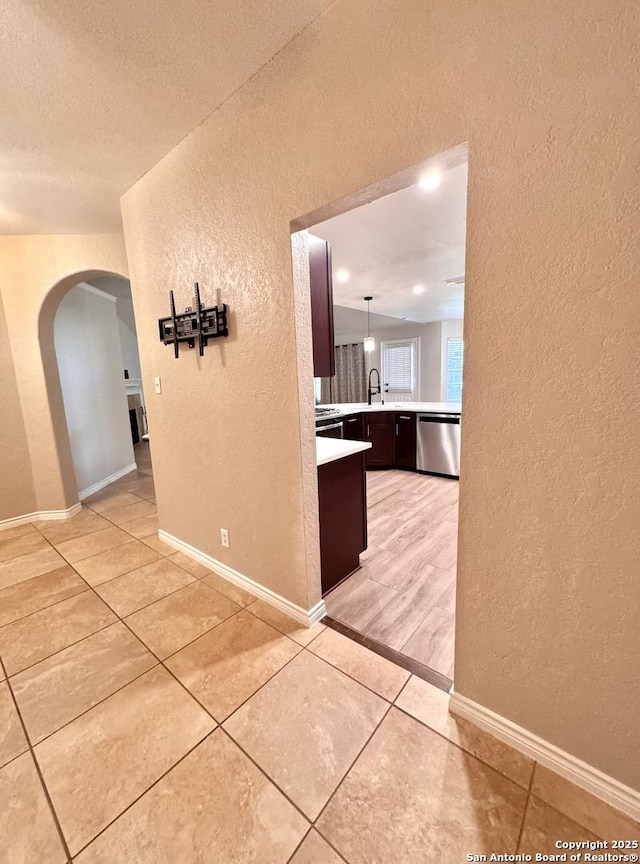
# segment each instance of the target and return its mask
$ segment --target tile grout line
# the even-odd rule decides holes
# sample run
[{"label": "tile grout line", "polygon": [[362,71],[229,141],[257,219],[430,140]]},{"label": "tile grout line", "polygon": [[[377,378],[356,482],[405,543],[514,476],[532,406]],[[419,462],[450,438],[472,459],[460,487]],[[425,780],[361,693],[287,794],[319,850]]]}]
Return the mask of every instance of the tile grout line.
[{"label": "tile grout line", "polygon": [[[111,612],[115,615],[116,619],[112,621],[103,627],[99,629],[87,634],[81,638],[58,650],[49,655],[40,659],[34,663],[28,666],[13,673],[11,677],[14,677],[28,670],[33,668],[41,663],[54,657],[58,654],[63,652],[69,648],[73,647],[79,644],[95,635],[108,629],[118,623],[122,623],[127,629],[133,635],[136,640],[140,642],[143,646],[154,658],[157,662],[149,669],[139,675],[136,676],[126,683],[112,692],[113,693],[108,694],[100,700],[92,705],[90,707],[62,725],[39,741],[37,742],[39,743],[49,737],[56,732],[70,724],[74,720],[78,717],[82,716],[93,708],[105,701],[113,695],[123,689],[129,684],[141,677],[152,669],[159,665],[163,666],[166,670],[189,694],[200,706],[204,710],[210,715],[216,724],[220,725],[216,719],[199,701],[194,695],[174,674],[165,664],[165,661],[168,660],[176,654],[196,641],[203,636],[211,632],[223,623],[229,620],[242,611],[249,611],[248,607],[240,607],[234,612],[226,618],[223,619],[216,624],[212,627],[197,636],[177,649],[165,658],[164,659],[160,658],[140,636],[126,623],[125,618],[121,617],[98,593],[93,586],[88,583],[81,574],[76,571],[72,564],[69,563],[68,566],[70,566],[78,576],[84,583],[86,587],[81,591],[69,598],[65,598],[57,603],[65,602],[64,599],[72,599],[72,597],[92,591],[94,595],[106,605]],[[163,597],[157,599],[135,611],[124,617],[129,617],[135,614],[143,609],[147,608],[152,605],[179,591],[189,587],[198,583],[200,581],[194,577],[194,581],[171,592]],[[300,649],[294,657],[298,655],[304,647],[298,643],[288,637],[287,634],[283,634],[275,628],[271,627],[282,637],[285,637],[294,644]],[[207,589],[208,588],[215,593],[221,593],[216,591],[211,585],[207,585]],[[253,613],[251,613],[253,617],[257,618],[264,624],[271,626],[265,622],[260,619]],[[44,611],[42,610],[35,610],[37,611],[30,614],[37,614],[38,611]],[[25,620],[23,619],[31,616],[24,616],[24,618],[18,620]],[[277,674],[278,669],[273,675]],[[52,608],[50,606],[43,608]],[[261,685],[260,689],[265,685]],[[238,709],[234,709],[233,713]],[[271,680],[272,675],[268,680]],[[51,605],[58,605],[58,603]],[[176,564],[175,566],[181,567]],[[288,660],[287,663],[292,661]],[[295,658],[292,657],[291,660]],[[246,698],[251,698],[251,696]],[[245,702],[248,700],[244,700]]]},{"label": "tile grout line", "polygon": [[245,757],[265,778],[287,801],[304,819],[308,824],[310,829],[313,825],[313,821],[304,812],[299,805],[295,803],[285,791],[280,786],[266,771],[244,748],[230,733],[222,724],[218,728],[224,734],[225,734],[231,743],[240,750]]},{"label": "tile grout line", "polygon": [[[307,821],[311,821],[308,818],[300,809],[289,797],[271,777],[263,770],[235,740],[230,734],[224,727],[223,724],[238,710],[258,692],[276,676],[283,669],[290,663],[304,650],[302,645],[300,646],[292,640],[291,640],[283,634],[279,634],[282,638],[286,638],[298,647],[300,650],[295,653],[283,666],[278,669],[270,676],[268,680],[263,683],[258,689],[253,692],[230,714],[220,723],[215,716],[210,712],[198,698],[198,697],[194,695],[184,683],[174,674],[172,670],[167,667],[163,661],[159,659],[155,653],[147,646],[146,646],[152,655],[158,659],[159,665],[163,667],[165,670],[180,686],[199,706],[214,722],[217,726],[207,734],[211,734],[217,730],[221,730],[244,754],[260,771],[267,779],[271,784],[275,786],[278,790],[301,814]],[[233,613],[230,617],[224,620],[227,621],[234,617],[243,611],[248,611],[242,606],[238,611]],[[213,627],[206,633],[211,632],[223,623],[225,622],[223,621]],[[151,786],[139,796],[140,798],[150,790]],[[123,624],[128,627],[129,630],[131,630],[123,619],[120,619]],[[165,774],[170,772],[175,765],[168,770]],[[192,641],[195,641],[201,637],[197,637]],[[122,813],[121,813],[116,819],[121,817]],[[153,785],[159,781],[155,781]],[[261,623],[266,624],[266,621]],[[200,635],[206,635],[205,633]],[[252,617],[257,617],[256,615]],[[265,626],[270,626],[269,624]],[[182,650],[181,648],[177,650]],[[174,764],[178,764],[177,762]],[[121,811],[124,813],[125,811]],[[116,821],[115,819],[112,821]],[[270,628],[275,629],[276,628]]]},{"label": "tile grout line", "polygon": [[[94,708],[104,703],[106,700],[120,692],[126,687],[137,681],[145,675],[157,668],[160,664],[157,662],[151,666],[135,676],[117,688],[70,719],[35,742],[34,747],[38,746],[69,725],[79,718],[90,712]],[[120,622],[114,622],[115,625]]]},{"label": "tile grout line", "polygon": [[[0,625],[0,631],[5,627],[26,619],[39,612],[51,609],[61,603],[71,599],[86,591],[86,587],[82,587],[76,592],[46,605],[33,610],[27,614],[19,616],[19,617]],[[49,571],[38,576],[32,577],[34,579],[49,575],[56,571]],[[15,583],[18,584],[26,584],[29,580],[25,580],[25,583]]]},{"label": "tile grout line", "polygon": [[[434,728],[424,721],[412,714],[401,706],[395,702],[391,705],[405,716],[418,723],[430,732],[436,735],[447,743],[479,762],[480,764],[501,776],[522,791],[527,791],[526,787],[521,785],[505,773],[466,748],[461,744],[448,738],[445,734]],[[500,741],[493,736],[490,736],[494,741]],[[514,750],[509,745],[505,745],[510,750]],[[484,734],[490,735],[489,732]],[[512,751],[517,753],[519,751]],[[474,728],[479,729],[479,727]]]},{"label": "tile grout line", "polygon": [[[180,686],[188,695],[191,698],[196,702],[199,706],[213,721],[216,725],[214,729],[210,732],[197,744],[191,749],[193,750],[212,733],[219,729],[225,733],[234,744],[236,746],[241,750],[248,759],[253,762],[260,771],[268,780],[273,785],[278,789],[281,793],[304,817],[308,821],[310,820],[305,815],[300,809],[286,794],[273,779],[269,777],[263,769],[256,763],[254,761],[232,737],[223,726],[223,723],[230,718],[235,711],[236,711],[250,699],[260,690],[274,677],[300,654],[304,650],[302,646],[297,645],[293,640],[288,640],[297,646],[300,650],[296,652],[296,654],[279,669],[274,672],[272,676],[266,681],[255,691],[248,696],[246,700],[234,710],[234,712],[226,717],[224,721],[220,722],[217,719],[203,704],[188,688],[172,671],[172,670],[167,667],[163,661],[159,659],[155,653],[149,647],[146,643],[142,643],[147,647],[147,649],[158,661],[158,665],[165,669],[165,670]],[[141,793],[136,800],[137,801],[153,787],[163,777],[157,778],[157,780]],[[109,824],[113,824],[118,818],[123,815],[123,813],[131,807],[135,801],[126,808]],[[162,776],[165,776],[185,757],[181,757],[181,759],[179,760],[165,772]],[[239,614],[241,611],[247,611],[241,608],[227,619],[224,620],[229,620],[233,617]],[[123,619],[120,619],[121,623],[122,623],[132,632],[134,636],[136,635],[126,623]],[[221,622],[213,628],[211,628],[212,630],[219,626],[225,622]],[[283,638],[287,638],[284,634],[280,634]],[[89,842],[93,842],[96,838],[95,837]],[[105,826],[105,830],[109,826]],[[211,631],[205,631],[210,633]],[[269,624],[265,626],[270,626]],[[200,635],[205,635],[204,633]],[[200,638],[199,636],[195,638]],[[267,622],[261,622],[266,623]],[[257,616],[252,616],[255,617]],[[271,628],[274,629],[276,628]],[[195,641],[197,640],[192,640]],[[183,649],[178,649],[181,650]],[[152,667],[155,668],[157,667]],[[87,847],[82,847],[85,848]]]},{"label": "tile grout line", "polygon": [[538,763],[534,759],[533,762],[531,773],[527,790],[527,794],[523,810],[522,818],[515,848],[515,853],[517,854],[520,848],[523,833],[532,792],[533,782],[536,769]]},{"label": "tile grout line", "polygon": [[[391,705],[394,705],[394,700],[387,698],[350,674],[321,655],[317,654],[308,647],[303,645],[303,650],[307,651],[315,657],[323,662],[331,668],[353,681],[374,695]],[[402,686],[401,690],[405,688],[407,681]]]},{"label": "tile grout line", "polygon": [[[221,726],[234,716],[250,699],[264,688],[268,684],[283,670],[288,666],[303,652],[304,648],[297,643],[280,633],[281,637],[286,638],[300,649],[288,660],[271,675],[254,691],[226,716],[220,724]],[[231,737],[230,733],[227,732]]]},{"label": "tile grout line", "polygon": [[313,822],[310,827],[292,854],[284,864],[292,864],[295,856],[302,846],[305,840],[315,831],[321,839],[321,840],[325,842],[343,864],[350,864],[347,860],[318,830],[315,826]]},{"label": "tile grout line", "polygon": [[[92,633],[87,634],[80,639],[79,639],[65,647],[60,649],[61,650],[54,653],[45,657],[28,667],[27,667],[19,672],[26,671],[26,669],[32,668],[38,664],[38,663],[50,658],[63,651],[70,647],[79,644],[87,638],[96,634],[97,633],[107,629],[112,626],[116,623],[122,623],[133,636],[144,645],[144,646],[149,652],[156,660],[158,664],[162,665],[171,676],[175,678],[172,672],[166,667],[164,663],[141,638],[137,635],[121,616],[100,596],[93,586],[90,585],[84,578],[74,567],[70,562],[67,562],[69,565],[79,577],[87,586],[88,591],[90,591],[108,608],[111,613],[115,616],[116,620],[111,622],[98,630],[97,630]],[[196,699],[188,690],[186,691],[197,701],[201,708],[206,711],[206,712],[216,723],[218,722],[202,704]],[[108,696],[101,700],[95,705],[100,704],[108,698]],[[187,585],[181,587],[187,587],[191,584],[195,584],[196,580],[194,578],[194,582],[191,583],[187,583]],[[215,629],[219,624],[224,622],[221,621],[211,629]],[[238,612],[234,612],[232,616],[238,614],[239,611],[241,611],[241,607]],[[182,682],[177,682],[185,689]],[[153,605],[153,603],[158,601],[151,601],[153,602],[147,605]],[[177,593],[175,592],[182,589],[176,589],[176,591],[169,593]],[[16,671],[15,675],[20,674]],[[82,594],[87,592],[83,590]],[[135,614],[132,611],[131,615]],[[164,596],[171,596],[169,594]],[[147,608],[146,606],[140,608]],[[71,597],[66,599],[72,599]],[[135,611],[141,611],[140,609]],[[31,614],[37,614],[36,612]],[[165,599],[163,598],[157,598],[160,599]],[[196,639],[199,638],[201,637],[196,637]],[[77,594],[73,596],[78,596]],[[228,620],[227,618],[223,620]],[[94,705],[90,707],[95,707]],[[195,639],[192,641],[196,641]],[[51,541],[46,541],[49,542]],[[214,590],[216,589],[211,589]],[[62,602],[64,601],[59,601]],[[28,617],[30,616],[25,616]],[[210,631],[205,631],[208,632]],[[203,635],[205,634],[200,634]],[[177,649],[180,650],[182,649]],[[173,652],[176,653],[178,652]],[[174,655],[169,655],[172,656]],[[168,659],[170,658],[165,658]],[[146,670],[149,671],[151,670]],[[82,712],[85,713],[87,712]]]},{"label": "tile grout line", "polygon": [[132,801],[84,845],[74,853],[74,858],[82,853],[139,801],[177,766],[182,762],[200,746],[208,738],[218,731],[220,727],[217,724],[216,727],[208,732],[182,755],[182,756],[157,778]]},{"label": "tile grout line", "polygon": [[[521,819],[520,826],[514,850],[514,854],[518,853],[522,839],[528,809],[531,796],[530,786],[526,795],[526,796]],[[535,769],[535,763],[532,772],[532,777]]]},{"label": "tile grout line", "polygon": [[[107,602],[100,594],[96,589],[113,581],[122,577],[131,575],[139,570],[141,570],[145,567],[150,566],[157,563],[162,560],[168,560],[168,556],[161,556],[157,561],[153,561],[125,573],[100,583],[96,586],[90,584],[80,572],[76,569],[75,564],[79,564],[89,559],[81,559],[80,561],[72,562],[67,559],[59,552],[51,541],[47,540],[60,557],[64,560],[67,565],[73,569],[73,570],[88,587],[104,604],[108,606],[108,607],[116,616],[122,620],[121,616]],[[199,581],[197,577],[195,577],[190,573],[179,565],[174,562],[169,562],[172,564],[182,570],[190,576],[192,577],[192,582],[186,583],[186,584],[175,589],[162,597],[157,598],[142,606],[128,613],[126,617],[135,614],[135,612],[141,611],[142,609],[146,608],[159,600],[163,599],[168,596],[175,593],[185,587],[191,584],[195,584],[195,582]],[[129,545],[129,542],[126,542],[117,547],[113,549],[122,548],[126,546]],[[105,550],[105,552],[114,551],[112,550]],[[138,538],[132,538],[134,540]],[[45,573],[40,575],[46,575]],[[84,593],[83,591],[78,593]],[[76,594],[71,596],[77,596]],[[56,603],[51,605],[57,605]],[[30,614],[36,614],[35,612]],[[23,617],[29,617],[28,615]],[[67,599],[72,599],[70,598],[64,598]],[[65,602],[63,601],[57,601],[60,602]],[[49,607],[43,607],[46,608],[51,608]],[[147,536],[152,536],[151,534]],[[102,554],[101,552],[97,554]],[[88,557],[93,557],[92,555]],[[40,609],[36,611],[41,611]]]},{"label": "tile grout line", "polygon": [[1,656],[0,657],[0,666],[5,676],[9,691],[23,731],[28,747],[28,751],[24,751],[22,755],[29,752],[41,785],[61,842],[67,861],[71,863],[72,857],[70,851],[48,789],[33,746],[25,723],[14,693]]},{"label": "tile grout line", "polygon": [[309,824],[309,827],[291,854],[286,860],[285,864],[291,864],[296,855],[301,848],[304,842],[313,830],[313,826]]},{"label": "tile grout line", "polygon": [[[317,816],[313,821],[313,825],[320,834],[321,830],[316,826],[334,797],[336,795],[358,760],[394,706],[388,703],[388,706],[368,737],[343,775],[340,781],[323,806]],[[332,848],[334,848],[328,839],[322,834],[323,838],[327,841]]]},{"label": "tile grout line", "polygon": [[[13,672],[10,677],[13,678],[22,673],[37,666],[40,663],[50,659],[65,650],[79,644],[86,639],[111,627],[117,621],[110,621],[110,622],[99,628],[87,634],[52,653],[41,658],[25,667]],[[65,599],[72,599],[88,592],[86,591],[82,591],[70,598]],[[23,617],[22,621],[27,620]],[[45,607],[49,609],[53,607]],[[4,625],[8,627],[12,625]],[[34,615],[39,613],[35,612]],[[27,618],[32,616],[26,616]]]},{"label": "tile grout line", "polygon": [[[158,665],[162,667],[180,686],[199,706],[212,721],[216,724],[214,728],[209,732],[199,741],[193,747],[171,766],[158,778],[148,787],[142,791],[140,795],[123,810],[106,826],[85,845],[83,848],[74,854],[78,855],[80,851],[82,851],[99,836],[105,830],[118,819],[135,803],[152,788],[161,779],[172,770],[174,766],[180,763],[189,753],[196,749],[196,747],[200,744],[213,732],[218,728],[220,728],[220,725],[216,719],[188,689],[182,682],[177,679],[175,675],[165,665],[149,647],[149,646],[140,639],[123,619],[119,616],[117,612],[110,607],[100,596],[95,590],[95,589],[86,582],[80,573],[77,575],[87,584],[89,589],[109,608],[116,617],[117,621],[113,622],[106,626],[111,626],[115,623],[118,623],[118,621],[123,624],[132,635],[141,642],[153,657],[157,660],[157,664],[150,668],[155,669]],[[109,694],[111,695],[106,697],[95,705],[91,706],[90,710],[100,704],[101,704],[113,694]],[[68,849],[68,847],[65,840],[65,849]],[[71,563],[70,565],[76,573],[75,569]],[[144,674],[152,670],[150,669],[143,673]],[[69,861],[71,860],[71,856],[69,854]],[[71,722],[78,718],[73,718]],[[82,639],[77,641],[79,642],[83,641]],[[132,682],[130,681],[125,687]],[[235,612],[234,615],[239,613]],[[106,629],[105,627],[101,629]],[[88,635],[93,635],[92,633]],[[77,642],[73,644],[78,644]],[[142,677],[141,675],[137,677]],[[132,680],[137,680],[136,678]],[[86,711],[82,713],[87,713]],[[237,611],[241,611],[240,609]],[[26,734],[26,726],[25,729]],[[15,696],[14,701],[15,703]],[[6,675],[6,669],[5,672]],[[119,689],[125,689],[124,688]],[[234,616],[229,616],[232,617]],[[211,628],[214,629],[216,628]],[[88,637],[83,637],[86,638]],[[72,646],[67,646],[70,647]],[[55,730],[58,731],[60,730]],[[56,733],[51,733],[54,734]],[[44,785],[44,780],[43,783]]]}]

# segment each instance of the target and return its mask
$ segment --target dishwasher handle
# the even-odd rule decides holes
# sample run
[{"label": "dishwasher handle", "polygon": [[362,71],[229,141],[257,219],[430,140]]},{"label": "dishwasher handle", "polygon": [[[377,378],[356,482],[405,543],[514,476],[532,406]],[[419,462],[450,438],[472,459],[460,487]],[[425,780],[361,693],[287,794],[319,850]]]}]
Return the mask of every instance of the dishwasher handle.
[{"label": "dishwasher handle", "polygon": [[432,413],[430,414],[422,414],[418,416],[418,421],[421,423],[441,423],[459,425],[460,423],[460,415],[456,415],[441,413]]}]

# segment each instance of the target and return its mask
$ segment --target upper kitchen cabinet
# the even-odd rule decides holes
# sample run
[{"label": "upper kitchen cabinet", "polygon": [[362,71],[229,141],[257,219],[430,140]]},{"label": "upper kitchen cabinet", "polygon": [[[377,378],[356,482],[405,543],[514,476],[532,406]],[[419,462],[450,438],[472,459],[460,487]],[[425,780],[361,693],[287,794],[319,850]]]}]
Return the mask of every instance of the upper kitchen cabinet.
[{"label": "upper kitchen cabinet", "polygon": [[313,350],[314,377],[331,377],[335,375],[335,362],[331,249],[329,242],[309,233],[308,239],[311,306]]}]

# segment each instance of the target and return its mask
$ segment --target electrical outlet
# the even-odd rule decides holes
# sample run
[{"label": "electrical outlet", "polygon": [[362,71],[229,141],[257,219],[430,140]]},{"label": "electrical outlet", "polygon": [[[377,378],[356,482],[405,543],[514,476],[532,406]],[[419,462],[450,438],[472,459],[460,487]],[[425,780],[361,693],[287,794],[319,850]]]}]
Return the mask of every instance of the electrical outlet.
[{"label": "electrical outlet", "polygon": [[158,394],[162,394],[162,389],[161,378],[159,377],[155,377],[154,381],[155,389],[155,393]]},{"label": "electrical outlet", "polygon": [[226,548],[230,548],[229,533],[227,529],[221,528],[220,530],[221,540],[222,546]]}]

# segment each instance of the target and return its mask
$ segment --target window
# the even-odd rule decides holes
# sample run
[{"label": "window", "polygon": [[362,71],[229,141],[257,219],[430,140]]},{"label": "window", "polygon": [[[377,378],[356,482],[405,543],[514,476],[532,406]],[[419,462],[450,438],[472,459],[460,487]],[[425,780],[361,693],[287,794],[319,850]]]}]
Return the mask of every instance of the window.
[{"label": "window", "polygon": [[449,337],[447,341],[446,366],[446,401],[451,402],[461,402],[462,393],[463,358],[464,352],[463,339],[460,337]]},{"label": "window", "polygon": [[418,354],[419,338],[410,339],[382,341],[381,346],[382,384],[384,388],[388,388],[388,394],[394,401],[417,401],[418,395]]}]

